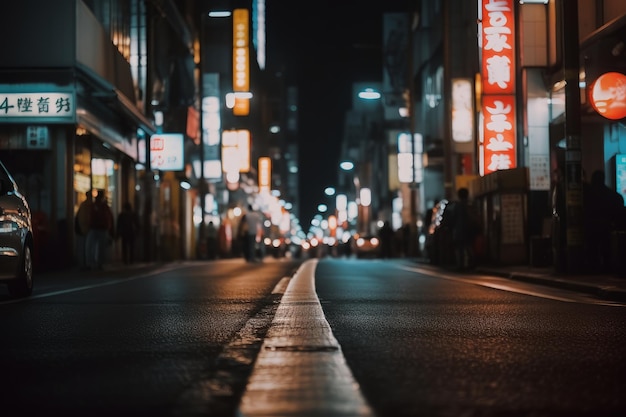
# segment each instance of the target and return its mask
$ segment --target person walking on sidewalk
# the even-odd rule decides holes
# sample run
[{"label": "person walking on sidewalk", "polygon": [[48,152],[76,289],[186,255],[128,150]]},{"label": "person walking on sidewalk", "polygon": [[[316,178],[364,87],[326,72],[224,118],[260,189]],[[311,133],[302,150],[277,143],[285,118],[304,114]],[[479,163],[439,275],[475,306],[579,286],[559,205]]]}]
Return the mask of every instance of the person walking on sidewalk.
[{"label": "person walking on sidewalk", "polygon": [[106,198],[103,190],[99,190],[94,203],[91,208],[90,215],[90,224],[89,231],[87,235],[87,243],[88,265],[90,269],[102,269],[106,254],[106,250],[109,242],[111,242],[114,236],[113,221],[113,215],[111,210],[106,201]]},{"label": "person walking on sidewalk", "polygon": [[258,237],[260,239],[262,228],[262,217],[260,213],[254,210],[253,206],[249,203],[248,210],[245,216],[246,228],[245,245],[244,252],[246,256],[246,260],[253,263],[256,259],[256,250]]},{"label": "person walking on sidewalk", "polygon": [[474,268],[475,264],[475,260],[473,244],[476,237],[480,230],[478,215],[475,211],[475,209],[469,202],[469,190],[466,188],[460,188],[457,192],[458,201],[454,202],[447,210],[450,210],[448,227],[450,227],[452,234],[452,240],[455,254],[456,268],[459,270],[465,270]]},{"label": "person walking on sidewalk", "polygon": [[207,253],[208,259],[213,260],[217,258],[218,246],[218,231],[213,221],[210,221],[207,227]]},{"label": "person walking on sidewalk", "polygon": [[86,269],[88,266],[88,257],[86,245],[88,230],[89,232],[90,222],[91,208],[93,204],[93,197],[92,190],[85,192],[85,199],[80,204],[75,217],[75,232],[77,236],[76,242],[77,246],[78,264],[80,269]]},{"label": "person walking on sidewalk", "polygon": [[393,257],[393,248],[395,233],[389,222],[390,221],[385,221],[380,229],[379,228],[378,234],[380,242],[380,250],[379,257],[385,259],[389,259]]},{"label": "person walking on sidewalk", "polygon": [[118,214],[117,221],[117,225],[116,236],[121,239],[122,258],[124,264],[132,264],[134,261],[134,248],[136,237],[140,229],[138,216],[132,208],[130,202],[124,203],[122,211]]}]

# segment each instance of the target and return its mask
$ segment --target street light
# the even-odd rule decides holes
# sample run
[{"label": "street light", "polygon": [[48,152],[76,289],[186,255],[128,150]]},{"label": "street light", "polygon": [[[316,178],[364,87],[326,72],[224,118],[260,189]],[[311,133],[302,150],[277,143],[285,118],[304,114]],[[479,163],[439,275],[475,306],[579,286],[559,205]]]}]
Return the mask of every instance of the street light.
[{"label": "street light", "polygon": [[353,162],[349,161],[342,161],[340,164],[340,168],[345,171],[350,171],[355,168]]},{"label": "street light", "polygon": [[[388,105],[383,105],[381,110],[383,130],[383,134],[390,135],[390,130],[386,128],[385,122],[395,120],[399,116],[406,121],[405,129],[396,136],[397,150],[398,179],[401,184],[401,194],[404,208],[400,213],[396,213],[393,206],[388,207],[392,212],[392,219],[397,218],[394,222],[410,224],[412,246],[409,252],[414,255],[417,253],[417,245],[412,243],[417,242],[418,196],[419,185],[423,181],[422,146],[422,138],[420,134],[414,133],[414,125],[412,112],[406,108],[397,107],[399,112],[394,118],[389,110],[394,110]],[[385,93],[381,93],[375,88],[368,87],[359,89],[356,95],[364,103],[360,106],[365,111],[372,111],[371,105],[366,103],[373,101],[380,101]],[[375,178],[369,178],[362,172],[363,187],[371,186],[377,197],[386,191],[383,184],[372,182]],[[372,202],[372,207],[367,209],[363,208],[363,215],[376,216],[379,201],[375,199]]]},{"label": "street light", "polygon": [[212,18],[221,18],[230,17],[232,14],[233,13],[229,10],[213,10],[208,12],[208,16]]},{"label": "street light", "polygon": [[[341,225],[346,230],[351,229],[350,224],[354,226],[354,222],[359,223],[359,204],[358,204],[360,188],[360,181],[357,173],[353,173],[356,167],[352,161],[344,160],[339,165],[344,174],[339,179],[340,194],[336,194],[336,206],[339,225]],[[356,225],[357,231],[361,231],[359,225]],[[350,185],[346,181],[349,177]]]},{"label": "street light", "polygon": [[381,98],[381,93],[377,91],[372,88],[365,88],[365,89],[361,91],[357,94],[360,99],[369,100],[377,100]]}]

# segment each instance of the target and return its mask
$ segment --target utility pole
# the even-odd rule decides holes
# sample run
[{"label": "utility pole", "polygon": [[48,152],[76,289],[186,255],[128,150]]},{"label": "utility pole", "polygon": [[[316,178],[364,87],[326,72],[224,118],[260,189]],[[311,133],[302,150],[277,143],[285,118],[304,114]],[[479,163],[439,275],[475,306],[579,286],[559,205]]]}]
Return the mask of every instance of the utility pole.
[{"label": "utility pole", "polygon": [[451,200],[456,196],[455,178],[456,172],[453,171],[454,162],[452,141],[451,102],[452,95],[451,92],[451,78],[450,74],[452,70],[451,47],[452,38],[451,33],[453,29],[450,22],[452,9],[451,10],[450,1],[443,1],[442,11],[443,19],[443,66],[444,70],[443,81],[443,103],[445,107],[443,118],[445,128],[443,137],[444,173],[444,198]]},{"label": "utility pole", "polygon": [[580,64],[579,55],[578,7],[576,2],[560,0],[561,26],[561,41],[565,87],[565,135],[566,143],[564,181],[565,188],[566,234],[565,238],[566,262],[566,272],[572,272],[579,271],[582,265],[583,253],[583,186],[580,126],[581,111],[579,79],[579,70]]},{"label": "utility pole", "polygon": [[411,257],[416,257],[420,255],[419,250],[419,231],[417,226],[418,214],[418,206],[417,202],[418,194],[418,184],[416,181],[416,170],[417,164],[415,163],[416,149],[415,137],[416,125],[415,107],[414,86],[414,46],[413,17],[414,9],[409,5],[407,24],[408,42],[408,70],[408,83],[409,123],[409,129],[411,149],[411,182],[409,186],[410,200],[410,240],[408,250]]}]

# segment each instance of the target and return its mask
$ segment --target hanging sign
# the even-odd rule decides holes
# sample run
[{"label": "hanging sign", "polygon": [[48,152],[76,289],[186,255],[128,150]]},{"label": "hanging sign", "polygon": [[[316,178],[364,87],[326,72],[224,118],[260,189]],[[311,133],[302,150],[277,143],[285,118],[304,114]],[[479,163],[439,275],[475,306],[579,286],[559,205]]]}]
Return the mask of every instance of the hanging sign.
[{"label": "hanging sign", "polygon": [[626,75],[616,72],[609,72],[600,76],[592,85],[590,89],[590,102],[595,111],[604,117],[613,120],[618,120],[626,117]]},{"label": "hanging sign", "polygon": [[150,158],[151,156],[150,166],[154,169],[164,171],[184,171],[184,143],[182,134],[156,134],[151,136],[150,141]]},{"label": "hanging sign", "polygon": [[482,114],[479,169],[482,176],[495,171],[517,168],[516,151],[516,95],[515,86],[516,82],[515,25],[514,0],[482,0],[481,37],[481,58]]},{"label": "hanging sign", "polygon": [[516,140],[515,117],[515,103],[514,96],[484,96],[482,103],[483,105],[482,110],[484,117],[483,130],[484,128],[484,135],[482,147],[483,151],[484,173],[485,174],[499,170],[511,169],[516,167]]},{"label": "hanging sign", "polygon": [[515,88],[515,25],[513,0],[483,0],[482,5],[482,54],[483,94],[487,95],[494,94],[514,94]]}]

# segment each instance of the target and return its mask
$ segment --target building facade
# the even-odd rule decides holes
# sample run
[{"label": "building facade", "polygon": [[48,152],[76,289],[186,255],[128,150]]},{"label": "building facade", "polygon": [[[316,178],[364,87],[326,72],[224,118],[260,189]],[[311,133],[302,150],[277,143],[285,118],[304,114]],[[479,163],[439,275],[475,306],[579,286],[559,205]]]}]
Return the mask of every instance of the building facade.
[{"label": "building facade", "polygon": [[[262,119],[261,110],[268,94],[275,94],[278,109],[286,103],[287,87],[263,89],[262,69],[264,1],[223,2],[224,9],[242,20],[236,25],[233,17],[213,21],[207,13],[219,5],[215,2],[163,0],[24,0],[0,18],[5,41],[0,46],[4,57],[1,64],[0,157],[12,172],[33,207],[35,227],[37,268],[44,269],[72,266],[79,256],[78,238],[74,232],[74,214],[89,190],[104,190],[115,216],[128,201],[139,214],[142,226],[137,245],[137,259],[152,261],[204,258],[206,254],[204,227],[210,221],[221,227],[222,256],[234,256],[230,242],[237,223],[237,208],[246,207],[249,202],[263,203],[259,197],[257,162],[262,156],[276,159],[273,182],[283,188],[282,199],[293,198],[294,190],[286,187],[288,167],[297,157],[297,148],[285,153],[283,143],[272,140],[271,126],[284,127],[290,119],[282,112],[279,118]],[[231,184],[227,181],[222,136],[246,130],[249,148],[240,150],[250,166]],[[246,75],[249,85],[239,86],[236,40],[247,45]],[[229,107],[228,93],[248,94],[253,90],[255,98],[235,99],[236,108]],[[120,259],[118,243],[113,243],[109,255],[111,261]],[[295,134],[283,128],[283,136]]]},{"label": "building facade", "polygon": [[[468,187],[482,212],[487,243],[484,260],[497,263],[521,263],[550,258],[559,269],[577,270],[576,259],[582,259],[583,233],[583,186],[593,171],[602,170],[606,175],[606,185],[624,194],[623,164],[626,145],[624,114],[617,109],[624,106],[620,76],[626,74],[624,52],[626,9],[623,2],[611,0],[474,1],[409,1],[406,13],[407,24],[399,23],[383,30],[382,41],[388,51],[405,51],[406,62],[385,54],[382,94],[386,93],[384,135],[388,141],[389,169],[387,180],[390,194],[398,196],[398,204],[386,202],[374,218],[386,218],[385,212],[401,210],[401,220],[419,229],[424,212],[440,199],[455,200],[457,188]],[[396,127],[404,136],[395,134],[387,116],[388,102],[397,102],[397,89],[401,89],[408,111],[405,124]],[[408,138],[414,172],[401,181],[402,137]],[[374,162],[372,154],[346,144],[342,158],[356,160],[362,165]],[[562,185],[566,190],[568,205],[555,217],[553,203],[554,190]],[[606,73],[615,73],[605,79],[597,104],[592,94],[602,84],[597,81]],[[394,84],[390,78],[391,70],[407,76]],[[345,139],[349,144],[351,129],[346,128]],[[355,115],[346,116],[346,126],[350,125]]]}]

